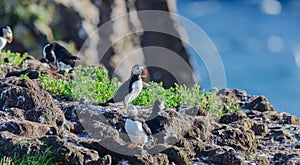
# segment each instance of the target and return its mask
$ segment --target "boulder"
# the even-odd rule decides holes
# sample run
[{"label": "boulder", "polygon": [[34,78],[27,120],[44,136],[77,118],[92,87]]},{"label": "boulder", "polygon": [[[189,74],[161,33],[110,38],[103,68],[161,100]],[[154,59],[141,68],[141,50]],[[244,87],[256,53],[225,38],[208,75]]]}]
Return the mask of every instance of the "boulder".
[{"label": "boulder", "polygon": [[221,117],[219,121],[221,123],[227,124],[240,120],[247,118],[248,118],[244,111],[239,110],[239,111],[234,112],[230,114],[227,114]]},{"label": "boulder", "polygon": [[5,132],[0,132],[0,141],[1,147],[0,149],[1,153],[5,153],[6,156],[16,158],[27,155],[32,155],[39,156],[43,154],[47,150],[51,150],[51,155],[50,155],[54,162],[58,162],[62,164],[83,164],[92,163],[96,164],[101,162],[101,159],[96,151],[78,146],[75,144],[69,142],[65,142],[57,136],[53,135],[49,136],[44,136],[33,138],[27,138],[12,134],[8,132],[4,131]]},{"label": "boulder", "polygon": [[212,131],[214,137],[213,137],[216,144],[222,146],[228,146],[233,148],[234,150],[242,152],[244,154],[250,153],[254,153],[256,150],[257,145],[258,141],[256,140],[255,135],[252,130],[246,130],[246,131],[238,129],[239,128],[234,128],[230,126],[224,126],[221,128],[219,128]]},{"label": "boulder", "polygon": [[273,106],[269,103],[266,97],[262,96],[257,96],[259,97],[253,97],[251,101],[249,103],[245,104],[246,105],[242,108],[253,110],[256,110],[261,112],[268,111],[274,111],[274,110]]},{"label": "boulder", "polygon": [[39,137],[45,135],[58,135],[59,132],[58,131],[56,127],[52,127],[48,125],[40,124],[34,122],[26,121],[8,121],[6,122],[0,122],[0,132],[5,131],[7,131],[13,133],[13,134],[25,137]]},{"label": "boulder", "polygon": [[197,139],[202,141],[205,142],[209,141],[212,135],[211,132],[214,128],[212,122],[213,122],[211,118],[210,117],[198,116],[196,116],[194,122],[191,128],[185,135],[184,137],[187,138],[197,138]]},{"label": "boulder", "polygon": [[251,130],[256,134],[254,135],[259,135],[263,136],[267,134],[269,131],[268,126],[267,128],[267,124],[263,123],[254,122],[251,128]]},{"label": "boulder", "polygon": [[18,108],[23,110],[24,118],[31,121],[47,124],[54,126],[62,126],[64,121],[64,117],[63,113],[57,105],[52,97],[49,93],[42,90],[39,85],[31,80],[21,78],[11,77],[13,78],[8,78],[0,80],[0,105],[2,111],[12,108]]}]

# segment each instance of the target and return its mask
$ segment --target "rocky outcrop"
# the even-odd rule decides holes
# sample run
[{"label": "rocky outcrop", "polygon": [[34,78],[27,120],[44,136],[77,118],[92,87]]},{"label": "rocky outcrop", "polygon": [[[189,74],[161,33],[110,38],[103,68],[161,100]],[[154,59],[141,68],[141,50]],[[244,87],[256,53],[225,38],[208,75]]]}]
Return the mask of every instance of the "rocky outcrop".
[{"label": "rocky outcrop", "polygon": [[[219,122],[228,126],[232,127],[229,132],[232,137],[232,131],[238,129],[243,132],[238,134],[239,136],[250,133],[251,133],[255,140],[249,140],[248,136],[244,136],[243,140],[241,141],[246,148],[251,149],[248,147],[252,146],[252,151],[258,157],[253,161],[258,164],[296,164],[300,162],[298,149],[299,133],[300,120],[293,115],[283,112],[276,112],[272,106],[264,96],[249,96],[245,91],[225,89],[219,91],[220,98],[224,101],[234,101],[239,104],[243,111],[239,111],[223,116]],[[228,140],[222,139],[227,144],[233,144]],[[243,154],[249,154],[248,151]],[[253,143],[250,146],[249,142]]]},{"label": "rocky outcrop", "polygon": [[42,90],[40,86],[31,80],[26,80],[26,79],[11,77],[13,78],[8,78],[0,80],[0,107],[4,110],[11,111],[13,114],[18,112],[12,112],[16,109],[10,109],[13,108],[22,109],[22,116],[27,120],[55,126],[62,126],[64,120],[64,116],[62,112],[57,105],[50,94]]},{"label": "rocky outcrop", "polygon": [[223,89],[218,92],[218,95],[224,103],[234,102],[239,104],[240,108],[251,110],[262,111],[260,112],[269,111],[274,111],[274,109],[272,106],[264,96],[254,96],[246,95],[248,94],[244,91],[235,89],[236,90],[224,89]]},{"label": "rocky outcrop", "polygon": [[[245,91],[237,90],[223,89],[218,92],[218,96],[224,103],[233,102],[238,103],[241,109],[232,113],[222,116],[219,121],[215,121],[208,112],[201,107],[190,107],[182,109],[166,109],[161,111],[146,122],[152,129],[153,135],[143,149],[139,148],[127,148],[131,142],[124,128],[126,116],[122,110],[123,106],[118,104],[107,107],[100,107],[84,99],[77,101],[67,101],[54,98],[39,85],[39,79],[34,76],[29,79],[18,77],[21,72],[30,71],[37,71],[37,77],[42,73],[58,78],[63,75],[59,73],[51,73],[37,60],[31,58],[25,63],[31,66],[23,71],[21,66],[17,67],[13,66],[5,72],[5,76],[0,79],[0,153],[4,156],[17,158],[28,155],[39,156],[50,150],[52,160],[64,164],[188,164],[248,164],[252,163],[264,165],[269,164],[299,164],[300,120],[293,115],[283,112],[277,112],[264,96],[249,96]],[[139,117],[145,120],[150,116],[152,107],[136,106]],[[73,77],[70,72],[69,77]]]}]

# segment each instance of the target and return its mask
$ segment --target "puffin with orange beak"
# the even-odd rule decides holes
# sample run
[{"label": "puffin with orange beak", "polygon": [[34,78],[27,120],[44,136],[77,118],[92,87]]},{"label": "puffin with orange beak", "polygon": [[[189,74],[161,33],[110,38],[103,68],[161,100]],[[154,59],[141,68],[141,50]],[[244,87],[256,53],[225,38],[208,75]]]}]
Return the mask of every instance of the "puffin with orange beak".
[{"label": "puffin with orange beak", "polygon": [[5,46],[7,42],[10,43],[12,43],[13,39],[13,36],[11,28],[8,26],[4,26],[6,27],[1,27],[0,30],[0,50],[2,50]]},{"label": "puffin with orange beak", "polygon": [[143,87],[142,77],[146,77],[147,76],[146,71],[143,67],[139,65],[136,65],[132,67],[131,71],[131,75],[128,80],[123,83],[117,91],[113,97],[104,103],[100,103],[97,105],[103,106],[107,106],[111,103],[123,102],[125,112],[127,112],[127,108],[130,102],[136,98],[141,92]]}]

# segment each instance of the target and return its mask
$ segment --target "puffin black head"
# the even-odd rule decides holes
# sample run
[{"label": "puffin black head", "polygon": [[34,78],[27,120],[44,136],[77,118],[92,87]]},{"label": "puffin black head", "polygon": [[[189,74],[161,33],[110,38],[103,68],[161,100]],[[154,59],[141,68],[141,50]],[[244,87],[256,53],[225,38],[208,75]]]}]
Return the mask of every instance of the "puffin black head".
[{"label": "puffin black head", "polygon": [[43,51],[43,55],[47,62],[51,67],[53,69],[55,69],[53,71],[59,70],[58,62],[57,61],[56,56],[53,49],[54,49],[54,45],[50,44],[48,44],[44,46]]},{"label": "puffin black head", "polygon": [[3,27],[1,28],[2,32],[2,37],[6,39],[8,43],[11,43],[13,40],[13,36],[11,28],[8,26]]},{"label": "puffin black head", "polygon": [[53,63],[56,62],[56,57],[54,53],[53,48],[54,46],[52,44],[48,44],[44,46],[43,50],[43,54],[44,58],[48,61],[47,62]]},{"label": "puffin black head", "polygon": [[139,65],[134,65],[136,66],[133,66],[131,71],[133,75],[140,75],[142,77],[146,77],[147,76],[146,71],[143,67]]}]

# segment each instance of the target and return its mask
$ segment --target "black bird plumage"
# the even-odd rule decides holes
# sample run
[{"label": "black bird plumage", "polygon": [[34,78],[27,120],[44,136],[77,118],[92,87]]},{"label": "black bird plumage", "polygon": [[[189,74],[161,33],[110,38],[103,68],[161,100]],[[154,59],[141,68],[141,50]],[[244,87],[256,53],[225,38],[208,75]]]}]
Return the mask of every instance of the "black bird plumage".
[{"label": "black bird plumage", "polygon": [[[140,79],[142,78],[138,75],[133,75],[130,80],[127,89],[128,87],[128,92],[129,94],[132,90],[132,84],[136,81],[142,80]],[[99,106],[108,106],[110,102],[111,103],[115,103],[114,97],[113,97],[104,103],[98,103]]]},{"label": "black bird plumage", "polygon": [[61,62],[74,68],[75,64],[75,60],[80,60],[80,58],[71,54],[68,50],[58,43],[56,41],[45,46],[43,52],[44,56],[49,63],[53,63],[57,62],[57,63]]}]

